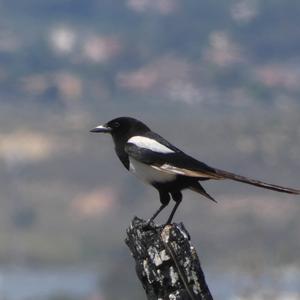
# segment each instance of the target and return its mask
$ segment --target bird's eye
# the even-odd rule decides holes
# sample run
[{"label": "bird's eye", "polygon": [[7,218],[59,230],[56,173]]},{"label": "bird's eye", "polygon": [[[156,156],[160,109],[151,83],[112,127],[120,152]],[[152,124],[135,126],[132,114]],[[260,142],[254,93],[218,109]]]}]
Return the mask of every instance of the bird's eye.
[{"label": "bird's eye", "polygon": [[120,125],[120,123],[118,122],[114,122],[113,125],[114,128],[118,128]]}]

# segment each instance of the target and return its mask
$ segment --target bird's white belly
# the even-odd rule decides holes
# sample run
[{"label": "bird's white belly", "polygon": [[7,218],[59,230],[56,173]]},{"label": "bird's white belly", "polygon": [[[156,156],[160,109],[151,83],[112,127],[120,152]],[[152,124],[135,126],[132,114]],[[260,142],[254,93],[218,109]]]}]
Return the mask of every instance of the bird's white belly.
[{"label": "bird's white belly", "polygon": [[176,175],[165,173],[167,172],[160,171],[155,169],[151,167],[132,158],[130,158],[130,160],[129,171],[142,180],[149,183],[157,182],[161,183],[168,182],[172,181],[176,179]]}]

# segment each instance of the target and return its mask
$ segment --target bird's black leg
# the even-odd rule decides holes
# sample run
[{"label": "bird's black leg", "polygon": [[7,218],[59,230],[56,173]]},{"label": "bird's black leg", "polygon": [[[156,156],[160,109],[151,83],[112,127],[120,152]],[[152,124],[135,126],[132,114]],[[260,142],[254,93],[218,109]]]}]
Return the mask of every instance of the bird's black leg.
[{"label": "bird's black leg", "polygon": [[166,223],[167,224],[171,224],[172,220],[177,209],[182,200],[182,193],[180,191],[176,191],[176,192],[171,193],[173,200],[176,202],[174,207],[173,208],[173,209]]},{"label": "bird's black leg", "polygon": [[168,192],[165,192],[159,191],[161,206],[159,208],[147,222],[147,224],[150,224],[158,215],[168,204],[170,200],[170,196]]}]

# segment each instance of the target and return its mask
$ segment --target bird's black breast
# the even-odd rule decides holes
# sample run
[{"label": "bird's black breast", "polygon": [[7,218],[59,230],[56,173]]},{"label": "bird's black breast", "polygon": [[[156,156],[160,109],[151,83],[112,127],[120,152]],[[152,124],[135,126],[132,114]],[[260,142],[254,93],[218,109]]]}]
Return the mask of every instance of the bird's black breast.
[{"label": "bird's black breast", "polygon": [[129,170],[129,164],[130,166],[129,158],[128,154],[125,152],[124,147],[125,146],[120,147],[122,146],[116,146],[115,149],[117,155],[120,160],[127,170]]}]

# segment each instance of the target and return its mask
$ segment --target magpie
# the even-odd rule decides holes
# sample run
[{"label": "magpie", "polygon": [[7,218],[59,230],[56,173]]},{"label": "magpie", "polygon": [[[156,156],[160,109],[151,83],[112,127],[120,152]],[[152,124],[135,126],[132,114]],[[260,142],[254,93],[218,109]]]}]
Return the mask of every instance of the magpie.
[{"label": "magpie", "polygon": [[91,130],[91,132],[106,133],[111,134],[114,142],[116,154],[126,169],[145,182],[151,185],[158,191],[161,204],[157,211],[153,214],[148,223],[152,222],[165,207],[169,204],[171,197],[176,202],[168,219],[166,224],[170,224],[177,209],[182,200],[182,190],[187,189],[194,191],[215,202],[217,201],[205,191],[200,182],[208,180],[219,180],[228,179],[280,192],[299,195],[300,190],[288,188],[264,182],[239,175],[212,167],[186,154],[159,135],[151,130],[147,125],[136,119],[129,117],[120,117],[112,120],[104,125],[100,125]]}]

